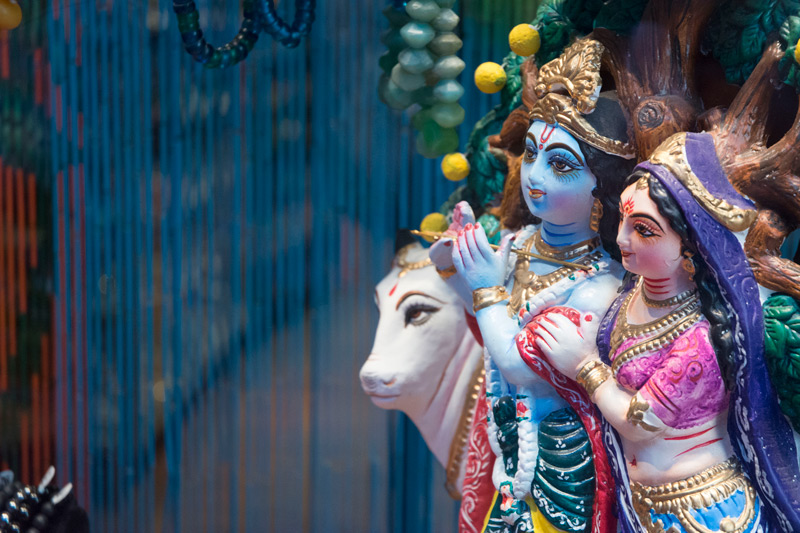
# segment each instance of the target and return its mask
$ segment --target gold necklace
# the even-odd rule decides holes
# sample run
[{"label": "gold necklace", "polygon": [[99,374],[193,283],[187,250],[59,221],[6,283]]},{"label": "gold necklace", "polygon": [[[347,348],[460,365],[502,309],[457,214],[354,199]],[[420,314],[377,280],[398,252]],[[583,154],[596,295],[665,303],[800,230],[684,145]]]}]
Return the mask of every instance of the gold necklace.
[{"label": "gold necklace", "polygon": [[625,340],[646,335],[650,333],[657,332],[655,336],[634,344],[615,357],[612,363],[612,370],[615,377],[622,366],[628,362],[649,354],[671,343],[698,321],[702,316],[700,309],[702,304],[696,294],[688,299],[677,308],[662,318],[641,325],[632,325],[627,322],[627,313],[632,299],[636,292],[632,290],[624,301],[618,314],[617,323],[612,332],[610,342],[610,354],[614,354]]},{"label": "gold necklace", "polygon": [[485,371],[482,360],[473,374],[462,411],[457,430],[451,443],[446,471],[446,480],[445,487],[451,497],[456,500],[461,500],[461,494],[457,487],[457,482],[460,472],[464,450],[467,445],[480,389],[484,381]]},{"label": "gold necklace", "polygon": [[[517,257],[515,269],[513,286],[507,309],[509,317],[515,317],[526,301],[544,289],[549,287],[567,276],[574,276],[574,268],[561,267],[547,274],[538,275],[529,270],[530,266],[530,259],[521,255]],[[599,250],[592,252],[599,244],[599,237],[577,244],[575,249],[586,255],[573,263],[577,265],[589,266],[602,258],[602,252]],[[536,241],[539,233],[538,231],[523,243],[522,249],[528,253]],[[541,255],[545,255],[547,251],[537,248]],[[572,249],[566,251],[573,253]]]},{"label": "gold necklace", "polygon": [[651,299],[646,293],[643,287],[643,278],[640,279],[637,285],[637,289],[645,305],[652,308],[666,308],[681,304],[697,294],[697,288],[687,290],[667,299],[661,300]]},{"label": "gold necklace", "polygon": [[596,236],[576,244],[562,247],[555,247],[546,243],[541,235],[541,228],[533,236],[533,243],[538,253],[543,256],[554,259],[561,260],[568,260],[588,253],[599,247],[600,243],[600,237]]}]

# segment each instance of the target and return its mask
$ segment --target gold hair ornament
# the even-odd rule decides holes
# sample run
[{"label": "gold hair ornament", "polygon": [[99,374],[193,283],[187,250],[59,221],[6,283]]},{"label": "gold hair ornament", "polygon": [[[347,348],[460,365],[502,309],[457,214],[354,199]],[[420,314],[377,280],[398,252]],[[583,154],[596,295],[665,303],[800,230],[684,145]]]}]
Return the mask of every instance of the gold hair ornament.
[{"label": "gold hair ornament", "polygon": [[730,230],[736,232],[749,228],[753,223],[757,215],[756,210],[742,208],[732,205],[723,199],[714,197],[707,189],[690,167],[685,149],[686,133],[679,133],[670,137],[656,149],[649,159],[650,163],[664,167],[668,171],[686,187],[701,207],[720,223]]},{"label": "gold hair ornament", "polygon": [[[636,151],[631,144],[600,135],[583,116],[594,111],[602,84],[600,74],[601,61],[605,48],[600,42],[590,39],[581,39],[572,44],[557,58],[544,65],[539,71],[538,81],[534,88],[538,99],[529,112],[530,120],[539,120],[562,127],[574,136],[593,147],[606,153],[627,159],[633,159]],[[565,90],[567,94],[556,92]]]},{"label": "gold hair ornament", "polygon": [[394,261],[396,266],[400,268],[398,278],[405,276],[409,271],[416,270],[433,265],[432,261],[428,258],[415,262],[406,261],[406,256],[411,246],[415,244],[409,244],[399,250]]}]

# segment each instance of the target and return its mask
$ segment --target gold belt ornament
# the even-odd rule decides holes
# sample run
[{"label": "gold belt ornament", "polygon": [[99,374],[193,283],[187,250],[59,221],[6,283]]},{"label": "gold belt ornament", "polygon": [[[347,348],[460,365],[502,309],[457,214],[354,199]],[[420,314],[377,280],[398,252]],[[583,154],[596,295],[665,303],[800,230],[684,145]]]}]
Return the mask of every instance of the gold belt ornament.
[{"label": "gold belt ornament", "polygon": [[[667,533],[659,519],[654,524],[651,519],[651,510],[658,514],[673,514],[687,533],[714,533],[721,531],[728,533],[743,533],[750,525],[755,517],[755,492],[747,477],[743,474],[738,459],[733,457],[724,462],[713,466],[694,476],[678,481],[650,487],[631,481],[633,506],[647,533]],[[738,518],[727,517],[721,521],[719,530],[711,530],[697,521],[690,511],[706,508],[725,500],[741,489],[745,495],[745,506]]]}]

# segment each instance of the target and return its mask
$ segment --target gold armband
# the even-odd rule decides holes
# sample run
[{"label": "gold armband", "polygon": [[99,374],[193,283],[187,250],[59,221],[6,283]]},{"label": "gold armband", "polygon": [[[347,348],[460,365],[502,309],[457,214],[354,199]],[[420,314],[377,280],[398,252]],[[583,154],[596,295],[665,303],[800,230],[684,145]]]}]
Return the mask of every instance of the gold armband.
[{"label": "gold armband", "polygon": [[456,267],[453,264],[449,267],[444,269],[440,269],[436,266],[436,271],[443,280],[447,280],[448,279],[457,273]]},{"label": "gold armband", "polygon": [[638,394],[635,394],[631,400],[626,417],[628,422],[635,426],[639,426],[648,431],[653,432],[658,431],[659,428],[643,421],[644,415],[650,408],[650,406],[648,402],[640,398]]},{"label": "gold armband", "polygon": [[491,287],[480,288],[473,291],[473,309],[475,313],[482,309],[503,301],[509,299],[510,296],[504,286],[495,286]]},{"label": "gold armband", "polygon": [[591,399],[596,390],[607,380],[612,376],[611,368],[597,358],[588,362],[581,368],[576,377],[576,382],[583,387]]}]

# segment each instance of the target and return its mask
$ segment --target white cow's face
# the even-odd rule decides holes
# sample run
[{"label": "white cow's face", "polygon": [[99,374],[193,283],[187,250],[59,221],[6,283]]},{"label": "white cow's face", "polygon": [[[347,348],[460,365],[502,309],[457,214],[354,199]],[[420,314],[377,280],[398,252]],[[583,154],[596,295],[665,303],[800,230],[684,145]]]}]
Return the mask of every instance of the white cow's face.
[{"label": "white cow's face", "polygon": [[[439,276],[431,265],[406,271],[400,278],[401,269],[395,264],[389,274],[376,286],[375,299],[380,314],[380,318],[372,351],[360,372],[362,387],[376,405],[383,408],[401,410],[413,418],[424,413],[440,386],[445,382],[444,373],[448,363],[454,355],[468,330],[463,303]],[[405,264],[427,260],[427,250],[415,244],[406,248]]]}]

